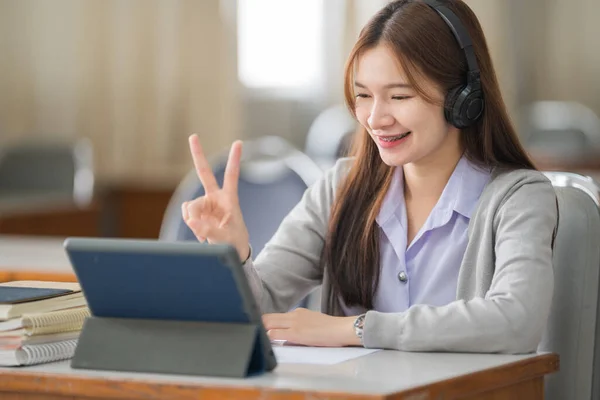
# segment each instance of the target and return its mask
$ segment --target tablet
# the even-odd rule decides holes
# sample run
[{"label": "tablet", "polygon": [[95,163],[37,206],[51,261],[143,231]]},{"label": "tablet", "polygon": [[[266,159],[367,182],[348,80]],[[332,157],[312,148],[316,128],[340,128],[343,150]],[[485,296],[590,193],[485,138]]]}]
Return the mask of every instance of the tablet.
[{"label": "tablet", "polygon": [[63,243],[91,312],[94,317],[235,323],[251,323],[259,326],[259,345],[264,357],[266,370],[271,371],[277,364],[257,306],[236,250],[230,245],[212,244],[193,242],[164,242],[148,240],[95,238],[69,238]]}]

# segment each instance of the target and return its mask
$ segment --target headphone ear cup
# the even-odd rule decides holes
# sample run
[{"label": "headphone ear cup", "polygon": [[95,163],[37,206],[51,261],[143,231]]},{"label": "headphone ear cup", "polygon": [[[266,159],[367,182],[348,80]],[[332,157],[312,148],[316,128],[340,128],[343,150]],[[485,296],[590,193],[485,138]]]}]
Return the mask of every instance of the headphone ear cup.
[{"label": "headphone ear cup", "polygon": [[460,94],[465,88],[464,86],[460,86],[450,90],[446,96],[445,100],[444,111],[445,118],[447,122],[456,127],[458,121],[455,117],[456,113],[456,103]]},{"label": "headphone ear cup", "polygon": [[467,85],[451,90],[446,98],[444,113],[447,121],[454,126],[460,129],[473,125],[481,116],[483,112],[484,106],[483,96],[481,90],[473,90]]}]

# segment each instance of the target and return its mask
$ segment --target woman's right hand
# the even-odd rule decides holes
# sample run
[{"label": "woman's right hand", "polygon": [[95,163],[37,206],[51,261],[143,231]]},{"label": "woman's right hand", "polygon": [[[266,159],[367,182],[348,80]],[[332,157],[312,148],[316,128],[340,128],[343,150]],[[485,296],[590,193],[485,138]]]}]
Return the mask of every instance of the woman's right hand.
[{"label": "woman's right hand", "polygon": [[194,134],[190,136],[189,143],[194,165],[198,176],[205,190],[205,195],[188,202],[182,204],[183,219],[201,243],[206,240],[210,243],[228,243],[235,247],[242,262],[248,258],[250,251],[248,230],[243,219],[238,197],[238,185],[242,147],[241,141],[234,142],[230,151],[224,177],[223,188],[220,188],[212,171],[211,167],[203,153],[198,136]]}]

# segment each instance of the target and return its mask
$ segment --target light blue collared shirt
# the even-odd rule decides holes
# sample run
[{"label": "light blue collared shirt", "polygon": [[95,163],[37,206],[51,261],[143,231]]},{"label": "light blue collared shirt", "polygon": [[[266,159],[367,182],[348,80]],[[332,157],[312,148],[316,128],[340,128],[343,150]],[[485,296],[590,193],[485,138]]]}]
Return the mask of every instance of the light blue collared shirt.
[{"label": "light blue collared shirt", "polygon": [[[383,202],[376,221],[381,229],[381,240],[380,249],[381,271],[379,284],[374,301],[374,310],[382,312],[401,312],[407,310],[412,304],[425,304],[433,306],[443,306],[455,300],[459,270],[468,241],[468,226],[480,196],[490,177],[490,173],[475,166],[463,156],[459,161],[440,197],[424,224],[411,243],[407,247],[407,219],[404,195],[403,170],[400,166],[395,169],[393,180]],[[342,306],[346,315],[356,315],[365,311],[358,308]]]}]

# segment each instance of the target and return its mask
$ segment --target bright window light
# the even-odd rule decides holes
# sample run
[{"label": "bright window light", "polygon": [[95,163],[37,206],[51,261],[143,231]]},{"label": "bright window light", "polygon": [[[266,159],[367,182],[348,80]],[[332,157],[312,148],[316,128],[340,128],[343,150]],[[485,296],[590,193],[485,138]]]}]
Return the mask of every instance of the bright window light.
[{"label": "bright window light", "polygon": [[238,77],[245,86],[255,88],[284,88],[299,87],[316,84],[321,70],[322,31],[324,0],[238,0]]}]

